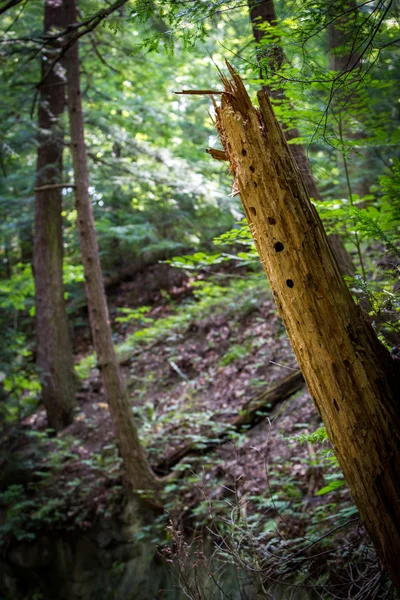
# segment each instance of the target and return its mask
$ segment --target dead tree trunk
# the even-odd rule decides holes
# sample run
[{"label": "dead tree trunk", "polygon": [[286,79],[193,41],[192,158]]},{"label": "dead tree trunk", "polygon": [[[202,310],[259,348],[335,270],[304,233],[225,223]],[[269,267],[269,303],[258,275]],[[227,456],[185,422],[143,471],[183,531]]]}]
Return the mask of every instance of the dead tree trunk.
[{"label": "dead tree trunk", "polygon": [[[85,282],[91,330],[105,392],[111,416],[114,432],[122,459],[128,488],[133,491],[142,490],[153,491],[157,486],[157,480],[149,466],[143,449],[140,444],[128,399],[115,354],[99,256],[91,198],[89,192],[89,177],[84,136],[84,126],[80,85],[80,66],[78,44],[69,38],[70,47],[65,57],[70,126],[71,150],[75,181],[75,190],[78,230],[85,276]],[[73,28],[77,21],[77,13],[76,0],[63,0],[67,13],[67,23]]]},{"label": "dead tree trunk", "polygon": [[328,244],[320,219],[309,200],[298,170],[266,94],[259,93],[260,109],[254,108],[239,76],[229,67],[232,79],[223,78],[225,90],[220,106],[216,106],[216,126],[230,163],[235,180],[234,188],[239,191],[252,234],[279,310],[309,389],[323,420],[340,464],[364,523],[380,557],[395,585],[400,586],[398,563],[400,546],[400,374],[391,358],[357,308],[341,276]]},{"label": "dead tree trunk", "polygon": [[[254,5],[250,1],[250,18],[252,25],[254,38],[259,45],[262,41],[266,31],[259,27],[265,22],[274,27],[277,22],[274,0],[264,0]],[[321,201],[321,195],[312,172],[310,163],[304,145],[298,143],[290,144],[290,150],[296,162],[309,197]],[[354,277],[355,273],[351,258],[346,250],[342,238],[337,234],[330,234],[328,240],[343,275]],[[270,71],[274,73],[280,69],[285,61],[285,54],[279,42],[274,44],[272,49],[266,46],[258,52],[258,59],[261,66],[266,62]],[[277,101],[286,101],[285,93],[282,88],[271,90],[266,84],[262,90]],[[286,141],[294,140],[300,137],[300,132],[296,127],[288,128],[284,126]]]},{"label": "dead tree trunk", "polygon": [[[37,360],[42,388],[42,396],[48,418],[49,426],[59,431],[72,421],[74,408],[76,404],[75,395],[76,384],[73,365],[73,356],[68,327],[64,295],[63,272],[62,190],[52,185],[61,182],[64,136],[60,120],[65,108],[65,87],[60,65],[56,65],[44,79],[52,53],[49,49],[44,55],[42,65],[43,82],[40,87],[39,120],[39,139],[35,201],[34,262],[36,321],[37,343]],[[44,29],[46,34],[55,27],[63,29],[65,25],[64,7],[61,0],[54,2],[46,0],[44,11]]]}]

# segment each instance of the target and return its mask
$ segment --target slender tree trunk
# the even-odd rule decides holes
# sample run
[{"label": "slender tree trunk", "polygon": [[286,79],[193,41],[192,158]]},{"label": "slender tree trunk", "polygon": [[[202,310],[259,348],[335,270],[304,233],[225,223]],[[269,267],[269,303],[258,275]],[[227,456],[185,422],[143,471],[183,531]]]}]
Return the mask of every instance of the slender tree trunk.
[{"label": "slender tree trunk", "polygon": [[[91,330],[100,370],[112,420],[114,433],[124,465],[125,476],[128,488],[132,490],[154,490],[157,486],[157,480],[149,466],[143,449],[140,444],[128,399],[115,354],[99,256],[91,198],[89,192],[89,178],[84,137],[84,126],[80,85],[80,66],[78,45],[75,41],[67,52],[65,60],[67,79],[68,102],[70,125],[71,150],[75,180],[75,190],[78,228],[84,272]],[[64,0],[68,25],[74,25],[77,21],[77,13],[76,0]]]},{"label": "slender tree trunk", "polygon": [[4,242],[3,250],[4,254],[4,258],[3,265],[2,265],[5,275],[6,278],[11,278],[12,274],[12,264],[10,258],[10,245],[9,238],[5,235]]},{"label": "slender tree trunk", "polygon": [[[331,70],[344,74],[356,67],[360,59],[359,52],[355,51],[357,43],[355,43],[354,33],[357,27],[359,9],[355,0],[347,0],[346,4],[336,6],[332,5],[328,2],[326,7],[327,13],[332,21],[328,26],[327,30],[329,59],[329,65]],[[336,17],[334,8],[344,11],[346,8],[346,15]],[[347,9],[352,9],[349,13]]]},{"label": "slender tree trunk", "polygon": [[[355,107],[360,105],[360,99],[356,83],[360,80],[357,71],[360,61],[360,55],[357,49],[359,42],[355,34],[359,28],[359,9],[355,0],[348,0],[341,8],[342,12],[346,8],[346,14],[335,19],[335,6],[327,2],[327,11],[332,22],[328,25],[327,32],[329,67],[335,76],[342,74],[343,78],[338,80],[331,91],[330,110],[334,115],[334,121],[338,124],[336,128],[336,134],[341,141],[355,139],[361,140],[369,136],[369,132],[361,130],[356,131],[354,125]],[[368,145],[362,149],[364,157],[360,160],[346,161],[343,152],[337,150],[337,159],[339,168],[346,170],[352,180],[351,191],[349,187],[349,182],[344,183],[340,192],[345,196],[349,196],[351,192],[362,197],[368,194],[373,180],[373,170],[369,164],[371,160],[370,149]],[[362,119],[362,108],[357,108],[360,113],[358,120]],[[341,81],[345,81],[344,86],[340,87]],[[353,72],[349,76],[349,70]],[[358,176],[362,173],[362,179]]]},{"label": "slender tree trunk", "polygon": [[33,260],[34,249],[33,251],[34,243],[34,237],[32,229],[32,221],[29,215],[24,221],[21,226],[19,232],[20,259],[21,263],[26,264],[32,264],[34,259]]},{"label": "slender tree trunk", "polygon": [[[272,26],[276,25],[277,19],[273,0],[265,0],[254,5],[252,1],[249,2],[250,8],[250,18],[255,39],[259,45],[266,33],[259,26],[263,23],[267,23]],[[296,162],[309,197],[318,200],[322,199],[311,170],[311,166],[305,149],[302,144],[296,143],[290,145],[290,150]],[[355,273],[351,258],[345,248],[340,235],[332,233],[329,237],[329,243],[332,251],[338,263],[340,269],[343,274],[354,277]],[[261,68],[265,62],[268,66],[268,69],[274,73],[280,69],[285,60],[285,56],[283,50],[277,42],[272,49],[268,47],[263,52],[262,47],[258,53],[258,58]],[[284,90],[280,89],[271,90],[268,86],[264,86],[263,89],[265,93],[277,100],[286,101]],[[289,141],[299,138],[300,134],[297,128],[284,128],[286,140]]]},{"label": "slender tree trunk", "polygon": [[259,92],[260,110],[253,107],[242,82],[230,66],[232,80],[222,79],[227,93],[222,95],[221,106],[216,106],[216,126],[230,163],[255,243],[272,289],[274,297],[310,392],[320,413],[349,487],[371,539],[394,584],[400,587],[399,555],[400,549],[400,371],[354,303],[332,256],[320,219],[308,198],[298,170],[266,94]]},{"label": "slender tree trunk", "polygon": [[[62,196],[60,189],[39,189],[43,186],[60,182],[62,172],[63,130],[60,121],[65,108],[65,87],[60,65],[57,65],[41,86],[40,91],[39,116],[39,143],[37,165],[37,190],[35,196],[34,268],[37,345],[37,363],[39,368],[42,387],[42,395],[48,418],[49,425],[58,432],[73,420],[73,410],[76,405],[75,394],[76,381],[74,375],[72,347],[70,341],[64,296],[63,273]],[[46,33],[56,27],[65,28],[65,18],[62,0],[46,0],[44,10],[44,29]],[[42,74],[48,67],[51,52],[45,52],[42,63]]]}]

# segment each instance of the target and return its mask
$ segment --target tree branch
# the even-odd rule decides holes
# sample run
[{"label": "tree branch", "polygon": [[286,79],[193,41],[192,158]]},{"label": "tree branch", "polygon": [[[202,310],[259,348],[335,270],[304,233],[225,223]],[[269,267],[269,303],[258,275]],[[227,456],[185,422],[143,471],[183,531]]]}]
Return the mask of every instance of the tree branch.
[{"label": "tree branch", "polygon": [[48,184],[34,188],[34,191],[37,192],[51,190],[55,189],[68,188],[72,189],[76,187],[74,183],[56,183],[54,184]]},{"label": "tree branch", "polygon": [[13,8],[25,0],[9,0],[5,5],[0,7],[0,14],[2,14],[4,13],[11,8]]}]

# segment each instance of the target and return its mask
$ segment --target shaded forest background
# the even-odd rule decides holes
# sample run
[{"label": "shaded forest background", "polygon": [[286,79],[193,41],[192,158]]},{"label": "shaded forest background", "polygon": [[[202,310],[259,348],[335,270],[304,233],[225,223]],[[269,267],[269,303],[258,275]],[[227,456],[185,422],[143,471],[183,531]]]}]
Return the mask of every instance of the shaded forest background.
[{"label": "shaded forest background", "polygon": [[[57,29],[57,23],[44,32],[44,2],[3,2],[0,64],[2,97],[0,103],[0,316],[3,338],[0,353],[0,542],[2,564],[22,598],[38,592],[74,598],[66,574],[58,571],[54,579],[38,575],[44,564],[39,546],[54,537],[102,530],[104,519],[112,522],[111,541],[129,521],[131,541],[146,544],[148,564],[161,546],[181,589],[191,597],[213,597],[203,580],[198,591],[197,577],[214,578],[228,596],[226,568],[233,564],[239,575],[241,593],[267,598],[273,587],[284,582],[315,590],[321,597],[390,598],[396,593],[382,569],[353,504],[322,424],[304,384],[265,277],[226,163],[211,159],[222,151],[214,126],[214,115],[208,95],[176,95],[178,90],[221,90],[218,73],[227,58],[241,74],[253,101],[260,87],[268,93],[294,153],[306,187],[330,237],[338,246],[347,285],[396,363],[400,355],[398,234],[400,220],[399,5],[396,1],[275,2],[114,2],[104,7],[91,0],[78,2],[79,29],[67,31],[68,51],[49,38]],[[46,81],[53,74],[71,98],[71,50],[77,39],[89,187],[115,350],[127,393],[130,424],[132,416],[151,468],[129,470],[130,443],[125,451],[109,413],[110,395],[104,382],[104,365],[91,335],[76,199],[79,191],[66,100],[56,120],[61,132],[57,147],[63,163],[54,180],[51,159],[41,171],[37,155],[55,124],[39,122]],[[45,263],[38,259],[38,209],[42,192],[45,218],[50,212],[46,186],[58,185],[49,224],[60,218],[66,327],[57,316],[53,324],[63,342],[71,339],[74,375],[69,378],[75,407],[52,417],[45,399],[46,377],[39,353],[50,337],[45,325],[38,326],[38,274]],[[137,495],[146,505],[147,485],[136,485],[132,519],[132,479],[149,482],[154,473],[164,481],[157,503],[150,493],[151,514],[137,507]],[[122,580],[128,559],[112,556],[112,581]],[[45,269],[43,289],[57,288],[51,272]],[[210,542],[192,534],[207,531]],[[32,573],[25,588],[17,582]],[[65,592],[54,591],[62,580]],[[67,370],[67,355],[59,353]]]}]

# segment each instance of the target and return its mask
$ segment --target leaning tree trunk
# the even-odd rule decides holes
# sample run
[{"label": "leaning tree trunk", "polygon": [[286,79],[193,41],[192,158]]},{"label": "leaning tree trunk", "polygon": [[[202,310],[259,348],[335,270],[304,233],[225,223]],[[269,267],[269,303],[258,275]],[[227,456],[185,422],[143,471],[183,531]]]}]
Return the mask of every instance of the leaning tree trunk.
[{"label": "leaning tree trunk", "polygon": [[309,389],[323,420],[337,457],[365,525],[380,557],[395,585],[400,586],[399,556],[400,548],[400,372],[356,306],[341,276],[318,215],[309,200],[298,170],[266,94],[259,92],[260,110],[253,107],[241,80],[229,66],[232,79],[223,78],[225,90],[220,107],[216,106],[216,125],[235,179],[235,188],[239,191],[252,234],[279,310]]},{"label": "leaning tree trunk", "polygon": [[[65,59],[67,82],[68,102],[70,125],[71,149],[75,181],[75,189],[78,229],[85,276],[85,282],[91,330],[105,392],[110,412],[115,436],[123,462],[127,486],[131,491],[144,490],[154,490],[157,486],[157,480],[149,466],[143,449],[140,444],[124,384],[121,376],[114,349],[96,237],[92,203],[89,192],[89,178],[84,137],[84,128],[80,84],[80,68],[78,44],[70,36],[66,43],[70,46]],[[63,0],[67,13],[67,22],[71,28],[77,23],[76,0]]]},{"label": "leaning tree trunk", "polygon": [[[48,418],[49,426],[58,431],[70,423],[73,417],[73,410],[76,404],[72,346],[70,341],[64,296],[63,275],[62,195],[58,185],[61,179],[64,138],[60,119],[65,109],[65,87],[60,65],[56,65],[47,77],[45,76],[51,57],[51,50],[43,55],[42,66],[43,82],[40,86],[39,121],[39,139],[35,201],[34,264],[37,347],[37,362],[40,372],[42,395]],[[65,28],[64,8],[61,0],[54,1],[46,0],[44,10],[44,28],[46,33],[56,27]]]},{"label": "leaning tree trunk", "polygon": [[[250,14],[254,37],[257,43],[261,44],[266,31],[259,27],[266,22],[272,27],[276,25],[277,19],[273,0],[264,0],[255,4],[249,0]],[[290,144],[290,150],[296,162],[309,197],[321,201],[321,195],[312,172],[310,163],[304,146],[299,143]],[[264,66],[273,73],[279,71],[285,60],[285,55],[281,46],[275,42],[272,47],[261,45],[258,52],[258,59],[262,72]],[[329,243],[342,273],[353,278],[355,273],[351,257],[346,250],[342,239],[339,234],[329,234]],[[272,89],[266,85],[262,88],[267,94],[276,100],[282,102],[287,101],[284,90],[280,88]],[[286,140],[290,141],[300,138],[300,132],[296,127],[288,128],[284,127]]]}]

